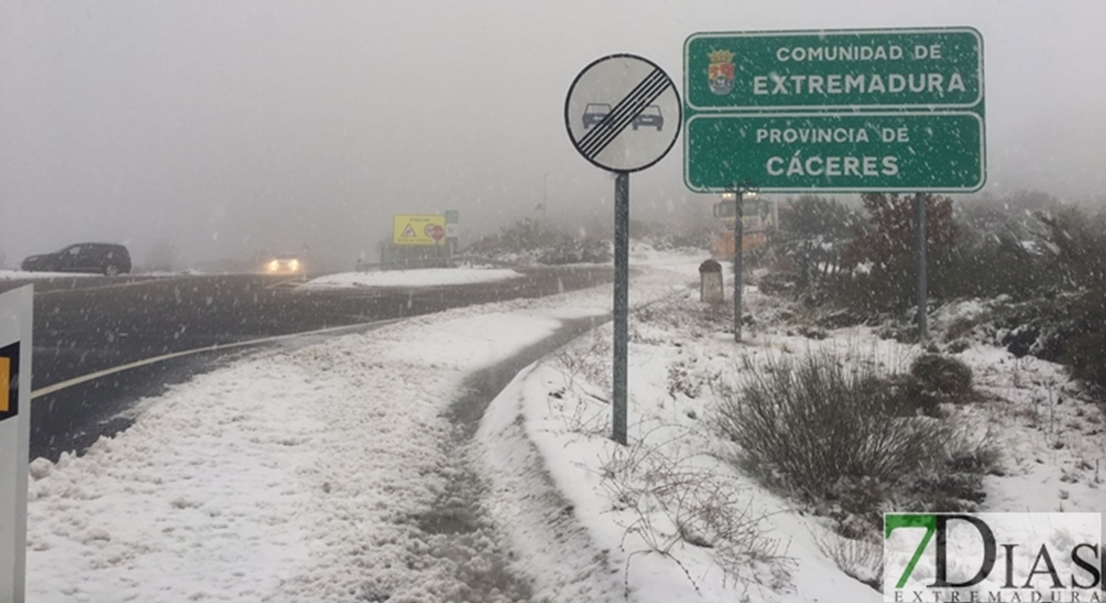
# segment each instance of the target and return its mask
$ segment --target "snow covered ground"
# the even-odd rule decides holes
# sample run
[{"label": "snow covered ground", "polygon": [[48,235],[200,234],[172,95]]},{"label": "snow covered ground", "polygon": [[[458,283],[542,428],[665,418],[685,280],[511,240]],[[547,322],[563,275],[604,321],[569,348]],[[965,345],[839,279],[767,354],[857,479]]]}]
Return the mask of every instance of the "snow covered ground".
[{"label": "snow covered ground", "polygon": [[37,272],[33,272],[18,270],[4,270],[0,269],[0,280],[31,280],[61,278],[76,277],[98,277],[103,275],[98,274],[84,273],[79,273]]},{"label": "snow covered ground", "polygon": [[417,287],[468,284],[502,281],[523,276],[514,270],[489,268],[434,268],[423,269],[371,272],[359,272],[332,274],[313,279],[304,285],[310,287]]},{"label": "snow covered ground", "polygon": [[[167,395],[144,401],[133,428],[93,445],[84,457],[33,461],[29,499],[28,600],[47,603],[77,601],[515,601],[636,601],[878,601],[881,595],[841,572],[816,544],[821,524],[711,455],[725,445],[705,427],[713,397],[704,377],[739,360],[829,347],[902,365],[918,352],[915,347],[878,339],[870,329],[843,329],[818,340],[799,336],[784,318],[785,304],[747,287],[745,295],[756,321],[739,345],[693,316],[702,312],[694,285],[701,256],[662,253],[637,245],[631,261],[645,271],[631,284],[631,303],[640,308],[631,321],[630,448],[617,447],[609,438],[609,325],[524,370],[491,404],[473,442],[461,441],[449,418],[450,405],[465,395],[469,374],[508,359],[553,333],[567,320],[605,315],[610,309],[611,287],[452,310],[293,350],[269,351],[172,388]],[[1103,431],[1084,419],[1092,408],[1064,396],[1070,386],[1056,365],[1014,359],[994,348],[975,346],[960,354],[976,371],[978,385],[996,398],[977,407],[979,421],[1002,425],[1007,474],[988,478],[986,510],[1089,510],[1102,508]],[[748,520],[733,531],[760,552],[752,556],[698,531],[697,512],[707,502]],[[690,478],[686,484],[721,484],[712,491],[691,486],[683,498],[633,496],[664,485],[641,471],[653,467]],[[479,518],[465,520],[454,484],[466,472],[477,473]]]}]

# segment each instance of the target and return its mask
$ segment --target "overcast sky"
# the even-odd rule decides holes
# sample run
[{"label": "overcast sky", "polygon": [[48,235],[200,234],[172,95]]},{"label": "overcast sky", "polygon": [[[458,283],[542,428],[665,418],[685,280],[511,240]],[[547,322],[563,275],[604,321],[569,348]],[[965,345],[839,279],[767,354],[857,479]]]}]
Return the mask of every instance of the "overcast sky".
[{"label": "overcast sky", "polygon": [[[392,214],[459,209],[467,236],[533,213],[546,188],[551,214],[565,219],[610,221],[613,179],[581,158],[568,142],[562,115],[565,93],[580,68],[606,53],[629,52],[649,57],[680,82],[684,38],[701,31],[967,25],[981,30],[984,40],[989,193],[1034,188],[1074,199],[1103,199],[1106,179],[1106,1],[808,1],[461,1],[96,0],[0,0],[0,250],[10,265],[25,256],[81,240],[113,240],[128,243],[139,262],[160,239],[172,239],[190,260],[248,256],[262,249],[297,249],[305,243],[321,258],[342,268],[390,234]],[[676,219],[715,200],[685,191],[679,145],[662,163],[631,178],[633,217]]]}]

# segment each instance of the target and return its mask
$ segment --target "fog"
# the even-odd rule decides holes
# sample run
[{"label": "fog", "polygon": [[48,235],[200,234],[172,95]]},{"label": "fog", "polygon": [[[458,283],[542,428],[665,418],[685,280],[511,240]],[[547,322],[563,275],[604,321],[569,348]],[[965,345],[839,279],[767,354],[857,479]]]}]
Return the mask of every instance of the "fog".
[{"label": "fog", "polygon": [[[0,6],[0,247],[9,267],[26,255],[86,239],[125,242],[140,264],[156,245],[172,242],[188,262],[247,258],[262,250],[297,250],[305,245],[330,268],[349,268],[361,252],[372,258],[380,240],[390,236],[392,214],[461,210],[462,244],[513,220],[537,215],[534,207],[547,198],[548,216],[562,224],[594,227],[611,221],[613,179],[577,155],[566,135],[562,116],[565,93],[579,69],[604,54],[629,51],[655,60],[679,83],[684,39],[696,31],[967,25],[984,35],[989,192],[997,195],[1029,188],[1080,202],[1106,200],[1106,2],[1074,2],[848,2],[737,2],[733,1],[535,2],[423,0],[415,2],[234,0],[64,2],[56,0],[5,1]],[[713,198],[689,193],[683,183],[679,144],[662,163],[631,178],[632,217],[675,221],[702,214]]]}]

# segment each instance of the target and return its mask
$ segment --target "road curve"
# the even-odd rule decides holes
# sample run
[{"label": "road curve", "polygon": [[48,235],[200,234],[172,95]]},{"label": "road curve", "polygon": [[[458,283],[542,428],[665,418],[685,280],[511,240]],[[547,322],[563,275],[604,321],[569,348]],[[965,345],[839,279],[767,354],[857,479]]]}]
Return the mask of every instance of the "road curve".
[{"label": "road curve", "polygon": [[[137,399],[162,392],[168,384],[180,382],[242,352],[242,348],[190,355],[136,368],[69,386],[75,378],[152,358],[185,351],[344,326],[364,325],[464,306],[520,298],[544,296],[610,282],[614,274],[611,267],[520,268],[523,278],[488,283],[437,287],[329,289],[298,287],[287,279],[262,275],[195,276],[149,279],[121,278],[77,278],[35,282],[32,390],[37,391],[32,412],[31,455],[56,459],[63,451],[81,452],[101,435],[111,434],[131,424],[126,412]],[[20,285],[5,280],[0,290]],[[44,389],[63,387],[43,395]]]}]

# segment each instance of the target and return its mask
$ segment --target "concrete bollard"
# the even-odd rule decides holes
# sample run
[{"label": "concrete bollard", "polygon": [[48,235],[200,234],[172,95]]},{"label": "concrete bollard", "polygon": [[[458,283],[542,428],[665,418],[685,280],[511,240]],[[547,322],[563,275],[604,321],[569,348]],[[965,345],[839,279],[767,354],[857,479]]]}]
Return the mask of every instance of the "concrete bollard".
[{"label": "concrete bollard", "polygon": [[722,268],[720,264],[713,260],[707,260],[700,265],[699,270],[701,278],[701,301],[714,304],[723,303],[725,298],[723,280]]}]

